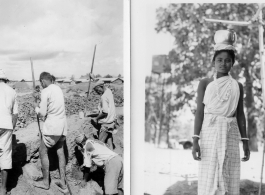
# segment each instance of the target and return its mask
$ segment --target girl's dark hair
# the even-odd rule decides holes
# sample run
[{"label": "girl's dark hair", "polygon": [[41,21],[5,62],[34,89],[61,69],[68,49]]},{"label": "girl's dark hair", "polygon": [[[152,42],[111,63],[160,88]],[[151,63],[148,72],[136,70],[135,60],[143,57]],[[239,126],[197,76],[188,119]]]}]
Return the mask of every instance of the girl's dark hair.
[{"label": "girl's dark hair", "polygon": [[215,60],[216,56],[223,52],[226,52],[231,56],[233,64],[234,64],[235,60],[235,52],[232,50],[217,50],[219,51],[215,51],[213,59],[213,63]]}]

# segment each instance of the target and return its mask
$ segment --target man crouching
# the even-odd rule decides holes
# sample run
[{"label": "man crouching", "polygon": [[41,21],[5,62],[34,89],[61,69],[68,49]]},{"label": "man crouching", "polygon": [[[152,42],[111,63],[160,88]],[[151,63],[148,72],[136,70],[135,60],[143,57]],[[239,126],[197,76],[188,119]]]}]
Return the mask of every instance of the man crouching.
[{"label": "man crouching", "polygon": [[84,169],[84,178],[81,184],[81,188],[85,186],[87,181],[89,180],[90,168],[95,165],[99,167],[103,167],[105,172],[104,181],[104,188],[105,194],[109,195],[114,194],[123,195],[123,161],[121,157],[116,153],[109,149],[103,142],[92,139],[94,138],[88,139],[84,134],[80,134],[75,140],[77,145],[81,147],[81,152],[83,153],[84,161],[83,165]]},{"label": "man crouching", "polygon": [[66,139],[67,131],[67,123],[66,119],[64,98],[63,93],[60,87],[52,83],[52,77],[48,72],[44,72],[40,74],[40,81],[43,88],[41,95],[41,101],[38,107],[37,103],[35,109],[36,113],[43,117],[47,116],[43,125],[42,136],[41,142],[39,150],[41,161],[43,177],[43,181],[38,182],[34,183],[34,186],[40,188],[48,190],[50,188],[49,177],[49,164],[48,151],[52,148],[56,148],[56,150],[59,162],[59,169],[61,181],[60,187],[67,192],[65,177],[65,170],[66,162],[64,152],[63,144]]}]

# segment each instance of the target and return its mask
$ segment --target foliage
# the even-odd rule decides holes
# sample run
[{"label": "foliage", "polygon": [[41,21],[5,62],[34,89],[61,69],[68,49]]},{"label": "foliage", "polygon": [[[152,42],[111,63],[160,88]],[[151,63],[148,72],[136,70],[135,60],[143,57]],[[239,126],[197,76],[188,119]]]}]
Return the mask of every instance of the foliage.
[{"label": "foliage", "polygon": [[[175,99],[180,99],[174,109],[180,109],[185,104],[193,100],[196,92],[186,93],[185,88],[190,85],[194,79],[200,79],[206,76],[213,72],[213,67],[211,62],[213,55],[213,49],[214,43],[213,36],[215,31],[222,29],[227,29],[227,26],[222,24],[210,23],[204,21],[204,17],[214,19],[245,21],[249,21],[256,12],[258,6],[254,4],[171,4],[166,7],[161,7],[156,10],[157,18],[157,22],[155,30],[159,33],[164,32],[168,32],[175,37],[175,47],[169,53],[170,62],[176,65],[175,73],[170,82],[174,82],[179,86]],[[258,27],[232,26],[238,36],[237,47],[237,61],[234,66],[232,72],[232,76],[242,82],[244,86],[245,96],[245,104],[247,112],[248,128],[250,139],[250,146],[252,150],[257,150],[256,137],[257,133],[256,116],[262,114],[260,110],[262,103],[261,95],[260,72],[259,54],[258,33]],[[254,102],[254,96],[256,97]]]},{"label": "foliage", "polygon": [[104,78],[113,78],[113,76],[112,76],[108,74],[109,75],[104,76]]}]

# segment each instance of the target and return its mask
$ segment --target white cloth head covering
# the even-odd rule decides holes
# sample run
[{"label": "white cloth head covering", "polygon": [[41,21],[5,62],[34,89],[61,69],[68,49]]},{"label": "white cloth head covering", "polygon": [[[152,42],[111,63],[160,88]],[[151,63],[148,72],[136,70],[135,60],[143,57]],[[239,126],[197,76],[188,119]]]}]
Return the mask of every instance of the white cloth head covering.
[{"label": "white cloth head covering", "polygon": [[8,80],[5,73],[1,68],[0,70],[0,79],[3,79]]},{"label": "white cloth head covering", "polygon": [[215,32],[214,39],[215,43],[216,43],[214,47],[214,51],[225,50],[234,50],[232,51],[236,52],[236,50],[234,46],[235,41],[236,43],[237,38],[236,33],[232,30],[219,30]]}]

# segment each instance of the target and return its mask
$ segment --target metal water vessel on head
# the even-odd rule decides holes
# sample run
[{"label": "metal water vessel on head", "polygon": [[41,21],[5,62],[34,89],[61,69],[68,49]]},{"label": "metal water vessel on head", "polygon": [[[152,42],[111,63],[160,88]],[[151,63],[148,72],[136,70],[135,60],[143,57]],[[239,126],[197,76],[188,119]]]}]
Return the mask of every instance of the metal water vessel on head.
[{"label": "metal water vessel on head", "polygon": [[235,32],[233,31],[235,30],[230,29],[228,30],[220,30],[216,31],[215,35],[214,36],[214,40],[216,44],[221,44],[234,45],[237,39],[237,36]]}]

